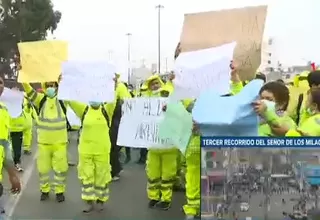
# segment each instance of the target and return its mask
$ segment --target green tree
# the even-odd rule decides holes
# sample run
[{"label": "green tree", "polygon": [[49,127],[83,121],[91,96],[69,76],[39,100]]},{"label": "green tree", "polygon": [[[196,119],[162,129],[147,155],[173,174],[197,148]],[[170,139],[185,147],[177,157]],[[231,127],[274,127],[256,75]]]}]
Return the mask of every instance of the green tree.
[{"label": "green tree", "polygon": [[34,41],[42,40],[46,39],[48,31],[54,32],[61,18],[61,12],[53,10],[53,5],[51,0],[0,0],[0,10],[4,11],[2,20],[0,16],[0,72],[5,71],[7,74],[10,59],[19,58],[17,47],[17,42]]}]

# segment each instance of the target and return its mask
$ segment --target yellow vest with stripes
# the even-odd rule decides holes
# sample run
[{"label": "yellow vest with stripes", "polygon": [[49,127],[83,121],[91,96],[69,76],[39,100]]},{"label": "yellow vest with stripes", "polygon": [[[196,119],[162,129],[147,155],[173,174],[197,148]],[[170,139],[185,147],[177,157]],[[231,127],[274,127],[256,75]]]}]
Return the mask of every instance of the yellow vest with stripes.
[{"label": "yellow vest with stripes", "polygon": [[63,111],[57,98],[50,98],[48,96],[40,111],[36,121],[37,123],[37,127],[38,143],[52,145],[57,144],[68,143],[68,139],[66,117]]}]

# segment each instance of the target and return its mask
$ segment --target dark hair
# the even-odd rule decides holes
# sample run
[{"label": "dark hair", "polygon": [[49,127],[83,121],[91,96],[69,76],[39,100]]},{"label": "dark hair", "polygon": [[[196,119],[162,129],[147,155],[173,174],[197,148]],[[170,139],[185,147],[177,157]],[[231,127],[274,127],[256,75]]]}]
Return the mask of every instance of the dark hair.
[{"label": "dark hair", "polygon": [[266,81],[266,75],[260,72],[256,74],[255,79],[260,79],[264,81],[265,83]]},{"label": "dark hair", "polygon": [[263,91],[267,91],[271,92],[274,96],[277,103],[282,104],[285,106],[280,110],[286,110],[288,106],[289,100],[289,89],[282,83],[280,83],[276,81],[271,81],[273,82],[269,82],[263,85],[259,92],[260,96]]},{"label": "dark hair", "polygon": [[308,83],[311,88],[312,85],[319,86],[320,84],[320,70],[315,70],[317,71],[313,71],[308,74],[307,79]]},{"label": "dark hair", "polygon": [[277,81],[276,79],[276,82],[283,83],[284,85],[284,81],[282,79],[278,79]]},{"label": "dark hair", "polygon": [[320,89],[316,88],[317,89],[311,89],[310,92],[311,99],[312,103],[313,103],[317,104],[317,108],[320,112]]}]

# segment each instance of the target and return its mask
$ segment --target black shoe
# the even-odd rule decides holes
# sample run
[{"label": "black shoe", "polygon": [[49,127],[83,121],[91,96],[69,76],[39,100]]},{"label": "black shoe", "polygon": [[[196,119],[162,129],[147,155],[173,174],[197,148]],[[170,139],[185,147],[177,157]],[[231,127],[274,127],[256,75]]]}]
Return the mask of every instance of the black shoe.
[{"label": "black shoe", "polygon": [[44,201],[49,199],[49,193],[47,192],[42,192],[40,197],[40,201]]},{"label": "black shoe", "polygon": [[60,203],[65,201],[65,197],[63,193],[60,193],[56,194],[56,200],[59,204]]},{"label": "black shoe", "polygon": [[77,165],[75,162],[70,162],[69,160],[68,165],[68,166],[73,167]]},{"label": "black shoe", "polygon": [[31,155],[33,153],[29,150],[24,150],[24,155]]},{"label": "black shoe", "polygon": [[160,202],[157,200],[150,200],[148,206],[149,208],[153,208]]},{"label": "black shoe", "polygon": [[137,162],[139,164],[145,164],[146,162],[146,160],[140,158]]},{"label": "black shoe", "polygon": [[170,202],[166,202],[162,201],[163,202],[160,202],[156,204],[156,208],[158,208],[162,210],[166,210],[165,211],[170,209],[171,205],[171,203]]}]

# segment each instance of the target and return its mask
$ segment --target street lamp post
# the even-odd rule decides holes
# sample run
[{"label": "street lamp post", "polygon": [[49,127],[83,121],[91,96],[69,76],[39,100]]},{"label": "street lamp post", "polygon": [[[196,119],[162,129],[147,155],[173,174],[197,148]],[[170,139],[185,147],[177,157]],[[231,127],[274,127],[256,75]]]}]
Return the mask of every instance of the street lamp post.
[{"label": "street lamp post", "polygon": [[128,68],[127,72],[128,74],[128,84],[130,84],[131,76],[131,38],[132,34],[130,33],[128,33],[126,34],[127,38],[127,45],[128,43],[127,47],[128,46],[127,50],[127,54]]},{"label": "street lamp post", "polygon": [[113,56],[113,51],[112,50],[108,50],[108,59],[111,64],[113,60],[112,54]]},{"label": "street lamp post", "polygon": [[164,6],[159,4],[159,5],[156,6],[156,8],[158,11],[158,74],[160,74],[161,68],[161,9],[165,8],[164,7]]}]

